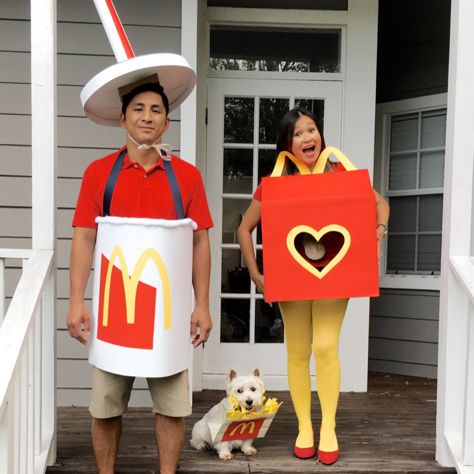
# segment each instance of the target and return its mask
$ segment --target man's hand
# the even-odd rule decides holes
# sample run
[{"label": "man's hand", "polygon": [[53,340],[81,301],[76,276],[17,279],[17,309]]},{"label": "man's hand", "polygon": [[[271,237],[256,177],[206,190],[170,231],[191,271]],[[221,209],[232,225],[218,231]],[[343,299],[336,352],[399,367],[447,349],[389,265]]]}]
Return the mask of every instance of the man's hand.
[{"label": "man's hand", "polygon": [[210,313],[207,308],[201,308],[197,307],[193,312],[191,318],[191,335],[193,347],[197,347],[208,339],[212,328],[212,321]]},{"label": "man's hand", "polygon": [[76,339],[85,346],[88,342],[90,331],[90,314],[86,305],[83,301],[82,303],[74,304],[70,305],[67,317],[67,324],[70,336]]}]

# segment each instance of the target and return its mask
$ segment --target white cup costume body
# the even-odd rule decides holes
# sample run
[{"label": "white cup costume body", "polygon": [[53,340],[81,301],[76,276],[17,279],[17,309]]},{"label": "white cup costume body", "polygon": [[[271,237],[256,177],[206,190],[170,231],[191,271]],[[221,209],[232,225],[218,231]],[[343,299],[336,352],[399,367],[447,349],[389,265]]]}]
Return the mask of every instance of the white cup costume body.
[{"label": "white cup costume body", "polygon": [[193,234],[196,224],[190,219],[170,220],[111,217],[99,217],[95,256],[93,307],[89,356],[89,363],[103,370],[123,375],[146,377],[162,377],[172,375],[188,368],[191,355],[190,320],[192,309],[192,262]]}]

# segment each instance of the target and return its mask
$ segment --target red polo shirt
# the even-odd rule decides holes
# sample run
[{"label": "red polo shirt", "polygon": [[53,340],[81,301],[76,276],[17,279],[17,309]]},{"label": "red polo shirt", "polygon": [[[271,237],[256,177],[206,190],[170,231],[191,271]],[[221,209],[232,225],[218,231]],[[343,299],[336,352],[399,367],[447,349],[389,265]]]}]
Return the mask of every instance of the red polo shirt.
[{"label": "red polo shirt", "polygon": [[[141,165],[130,161],[127,153],[123,165],[118,177],[110,205],[110,216],[167,219],[178,219],[172,194],[161,156],[153,167],[145,171]],[[103,214],[103,197],[106,183],[112,168],[121,150],[93,162],[85,170],[73,220],[73,227],[98,228],[95,219]],[[172,164],[181,193],[185,215],[195,221],[198,226],[197,230],[207,229],[213,226],[201,176],[197,168],[176,156],[172,155]]]}]

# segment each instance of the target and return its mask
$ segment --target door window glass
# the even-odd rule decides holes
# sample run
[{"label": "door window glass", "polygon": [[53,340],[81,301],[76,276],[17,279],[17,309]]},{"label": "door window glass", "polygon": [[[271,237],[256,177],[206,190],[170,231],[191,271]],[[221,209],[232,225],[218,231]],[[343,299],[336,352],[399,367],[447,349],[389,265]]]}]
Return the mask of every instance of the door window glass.
[{"label": "door window glass", "polygon": [[249,143],[253,142],[254,103],[254,98],[238,97],[225,97],[224,114],[224,141],[227,143]]},{"label": "door window glass", "polygon": [[317,29],[264,27],[230,26],[213,25],[210,30],[210,69],[220,71],[228,70],[253,71],[302,72],[314,72],[337,73],[341,72],[341,28],[321,28]]}]

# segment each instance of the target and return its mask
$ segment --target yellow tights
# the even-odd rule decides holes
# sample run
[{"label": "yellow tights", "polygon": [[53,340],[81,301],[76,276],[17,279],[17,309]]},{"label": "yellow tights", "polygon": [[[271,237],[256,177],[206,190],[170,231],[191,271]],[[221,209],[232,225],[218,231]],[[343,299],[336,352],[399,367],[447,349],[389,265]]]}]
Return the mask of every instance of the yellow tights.
[{"label": "yellow tights", "polygon": [[328,452],[336,451],[338,446],[335,430],[335,420],[339,396],[340,380],[340,365],[338,353],[338,345],[339,335],[347,306],[348,299],[301,301],[279,302],[284,324],[288,358],[288,378],[291,397],[298,421],[299,432],[295,445],[301,448],[314,446],[314,436],[311,418],[311,390],[310,363],[311,353],[314,353],[316,368],[316,379],[322,414],[319,449]]}]

